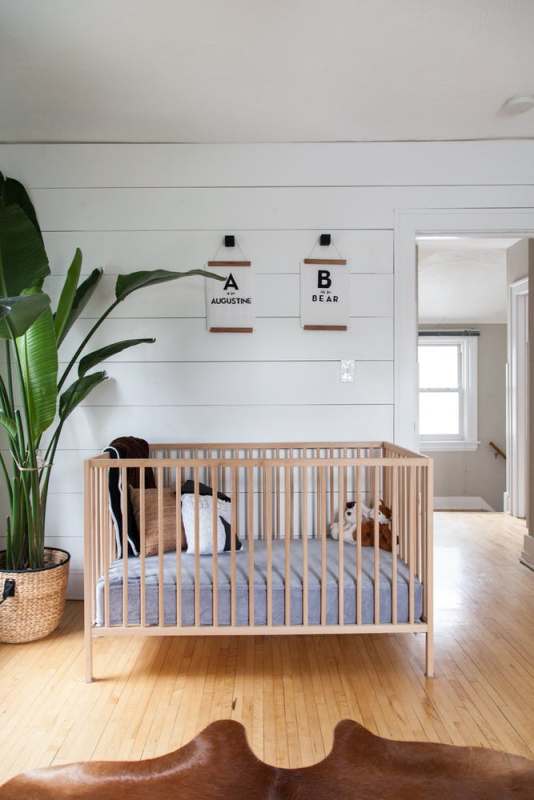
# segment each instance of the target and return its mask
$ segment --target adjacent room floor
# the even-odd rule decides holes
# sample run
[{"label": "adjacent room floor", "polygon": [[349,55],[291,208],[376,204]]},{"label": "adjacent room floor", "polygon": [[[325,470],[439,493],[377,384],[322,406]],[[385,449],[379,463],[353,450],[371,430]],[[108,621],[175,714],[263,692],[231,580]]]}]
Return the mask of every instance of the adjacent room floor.
[{"label": "adjacent room floor", "polygon": [[53,637],[30,645],[0,647],[0,781],[29,768],[86,759],[138,759],[158,755],[183,745],[210,721],[225,717],[244,722],[251,746],[261,759],[282,766],[306,765],[323,758],[331,746],[333,728],[339,720],[350,716],[385,737],[488,746],[534,757],[534,574],[518,562],[525,525],[502,514],[470,513],[440,513],[436,515],[436,679],[424,679],[424,640],[423,636],[225,637],[98,640],[95,645],[97,682],[87,686],[83,681],[82,603],[70,602],[60,629]]}]

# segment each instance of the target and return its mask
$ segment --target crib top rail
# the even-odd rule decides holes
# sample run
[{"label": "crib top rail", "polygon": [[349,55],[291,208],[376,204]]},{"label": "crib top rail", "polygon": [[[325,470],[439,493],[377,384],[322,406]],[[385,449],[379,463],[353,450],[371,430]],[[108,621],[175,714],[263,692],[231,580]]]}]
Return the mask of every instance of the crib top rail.
[{"label": "crib top rail", "polygon": [[259,441],[254,442],[177,442],[149,443],[150,451],[173,450],[304,450],[353,449],[369,450],[389,448],[394,449],[399,446],[382,441],[289,441],[279,442]]},{"label": "crib top rail", "polygon": [[[262,465],[276,467],[324,467],[329,465],[344,466],[412,466],[427,467],[432,459],[428,457],[387,442],[371,443],[364,442],[264,443],[226,443],[208,444],[204,443],[150,444],[151,457],[144,459],[140,458],[120,459],[120,465],[125,468],[136,467],[206,467],[215,463],[227,467],[256,467]],[[117,467],[117,461],[104,453],[87,460],[91,465],[98,468]],[[174,450],[182,455],[170,456],[155,455]],[[365,451],[370,452],[380,450],[383,455],[368,455]],[[347,456],[346,451],[356,451],[357,455]],[[291,453],[291,455],[280,456],[280,450]],[[291,451],[305,451],[295,457]],[[219,453],[233,452],[229,457]],[[320,451],[327,451],[327,456],[321,456]],[[335,455],[333,451],[343,452],[343,455]],[[219,455],[214,455],[208,451],[218,451]],[[257,451],[258,455],[252,455],[249,451]],[[184,451],[190,455],[184,456]]]}]

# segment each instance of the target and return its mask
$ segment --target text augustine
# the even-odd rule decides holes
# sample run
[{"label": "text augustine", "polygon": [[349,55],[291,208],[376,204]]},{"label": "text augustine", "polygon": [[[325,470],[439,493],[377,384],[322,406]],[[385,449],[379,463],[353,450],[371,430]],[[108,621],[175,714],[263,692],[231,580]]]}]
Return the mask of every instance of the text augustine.
[{"label": "text augustine", "polygon": [[250,297],[243,298],[237,297],[216,297],[211,299],[210,303],[215,305],[220,304],[252,304],[252,298]]}]

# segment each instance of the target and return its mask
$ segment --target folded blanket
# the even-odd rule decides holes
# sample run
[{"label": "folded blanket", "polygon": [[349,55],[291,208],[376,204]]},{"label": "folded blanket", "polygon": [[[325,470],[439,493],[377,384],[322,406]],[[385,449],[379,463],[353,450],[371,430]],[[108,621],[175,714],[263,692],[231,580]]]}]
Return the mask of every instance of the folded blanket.
[{"label": "folded blanket", "polygon": [[[109,472],[109,480],[108,485],[110,509],[113,521],[115,533],[117,558],[122,558],[123,527],[122,510],[122,492],[126,491],[128,523],[127,529],[128,551],[128,556],[138,556],[140,547],[140,535],[134,511],[128,490],[128,486],[139,489],[139,476],[140,470],[136,468],[128,468],[126,474],[127,487],[123,487],[120,469],[111,468]],[[124,436],[114,439],[104,451],[113,459],[134,458],[149,458],[149,445],[145,440],[131,436]],[[145,473],[145,489],[157,488],[152,468],[146,468]]]}]

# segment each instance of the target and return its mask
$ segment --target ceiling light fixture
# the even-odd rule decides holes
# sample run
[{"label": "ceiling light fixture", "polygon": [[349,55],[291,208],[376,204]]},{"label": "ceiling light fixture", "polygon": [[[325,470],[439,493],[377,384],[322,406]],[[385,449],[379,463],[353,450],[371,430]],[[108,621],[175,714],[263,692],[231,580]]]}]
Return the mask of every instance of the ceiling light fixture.
[{"label": "ceiling light fixture", "polygon": [[509,98],[504,102],[501,111],[509,115],[517,115],[525,113],[534,108],[534,95],[516,95]]}]

